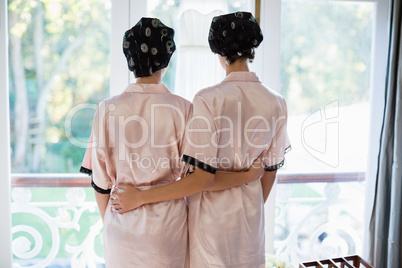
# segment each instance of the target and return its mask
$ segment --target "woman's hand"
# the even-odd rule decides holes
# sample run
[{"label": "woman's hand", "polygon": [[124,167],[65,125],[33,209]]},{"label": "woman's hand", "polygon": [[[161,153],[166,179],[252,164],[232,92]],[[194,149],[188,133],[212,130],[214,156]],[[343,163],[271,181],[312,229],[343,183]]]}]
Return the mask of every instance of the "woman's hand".
[{"label": "woman's hand", "polygon": [[244,184],[250,183],[260,179],[264,172],[264,166],[262,160],[263,157],[262,154],[253,162],[248,171],[237,172],[233,172],[217,171],[214,177],[214,184],[210,187],[205,190],[207,191],[219,191],[228,189],[240,186]]},{"label": "woman's hand", "polygon": [[246,177],[247,179],[247,183],[250,183],[260,179],[264,173],[264,166],[265,166],[263,162],[263,154],[261,154],[253,163],[247,172],[245,172]]},{"label": "woman's hand", "polygon": [[113,186],[110,197],[111,207],[112,211],[122,214],[140,207],[143,203],[141,200],[140,191],[135,187],[131,185],[127,184],[118,184]]}]

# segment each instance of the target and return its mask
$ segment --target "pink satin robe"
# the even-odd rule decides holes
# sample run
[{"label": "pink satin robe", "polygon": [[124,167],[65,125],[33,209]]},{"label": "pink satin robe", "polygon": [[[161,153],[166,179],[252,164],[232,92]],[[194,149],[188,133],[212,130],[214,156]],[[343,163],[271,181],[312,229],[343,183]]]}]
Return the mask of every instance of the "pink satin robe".
[{"label": "pink satin robe", "polygon": [[[239,171],[247,169],[255,158],[264,152],[264,161],[266,166],[275,169],[280,168],[283,163],[285,152],[289,145],[286,128],[287,122],[287,109],[285,101],[279,94],[265,87],[253,72],[232,72],[221,83],[201,91],[194,97],[193,106],[193,116],[186,134],[186,141],[183,154],[191,160],[193,164],[199,161],[219,170],[230,171]],[[221,191],[210,192],[206,191],[198,193],[188,197],[189,215],[188,221],[189,227],[189,242],[190,268],[222,267],[241,268],[265,268],[264,227],[264,203],[261,184],[259,180],[252,183]]]},{"label": "pink satin robe", "polygon": [[[92,149],[92,156],[89,148],[83,162],[84,172],[92,170],[94,184],[101,189],[111,189],[115,183],[129,183],[142,190],[169,184],[179,178],[182,165],[180,160],[183,134],[190,111],[191,103],[180,97],[170,93],[168,89],[163,85],[130,84],[123,94],[105,100],[100,104],[94,118],[92,137],[97,146]],[[149,267],[169,267],[174,268],[185,267],[188,237],[187,224],[187,210],[184,198],[180,199],[145,205],[121,215],[111,211],[109,203],[105,213],[103,233],[104,237],[104,252],[106,267],[114,268]]]}]

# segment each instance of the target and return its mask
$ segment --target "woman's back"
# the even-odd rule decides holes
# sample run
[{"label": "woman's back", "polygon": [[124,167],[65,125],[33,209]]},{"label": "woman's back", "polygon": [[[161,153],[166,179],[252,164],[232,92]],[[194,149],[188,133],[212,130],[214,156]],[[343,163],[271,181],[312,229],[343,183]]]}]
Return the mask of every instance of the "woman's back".
[{"label": "woman's back", "polygon": [[285,123],[287,113],[285,100],[280,95],[264,86],[253,72],[232,72],[220,83],[212,87],[204,89],[197,94],[198,97],[203,99],[208,105],[208,109],[212,115],[216,129],[219,129],[218,141],[219,147],[216,153],[218,170],[237,171],[247,169],[251,166],[253,159],[257,158],[261,153],[267,151],[272,143],[275,136],[280,127]]},{"label": "woman's back", "polygon": [[[94,141],[99,145],[94,149],[93,176],[93,182],[101,188],[107,189],[116,184],[131,184],[140,190],[144,190],[174,182],[180,175],[180,165],[181,145],[185,127],[190,108],[190,103],[182,98],[170,93],[166,87],[160,84],[131,84],[122,94],[108,99],[101,103],[94,119],[93,132]],[[184,198],[168,201],[144,205],[134,210],[121,214],[112,211],[110,201],[104,215],[104,228],[105,260],[107,265],[111,267],[183,267],[187,248],[187,213]]]},{"label": "woman's back", "polygon": [[160,84],[166,68],[175,49],[174,30],[166,26],[158,18],[142,18],[135,26],[125,32],[123,39],[123,50],[129,69],[137,79],[135,84],[130,84],[122,94],[104,100],[99,106],[95,114],[92,135],[95,146],[92,150],[92,185],[96,191],[96,198],[103,220],[103,230],[105,263],[107,267],[149,267],[169,267],[173,268],[184,267],[187,250],[187,211],[184,198],[161,202],[157,202],[126,211],[117,206],[121,200],[117,196],[127,184],[134,186],[137,191],[158,187],[174,182],[180,175],[180,165],[181,145],[188,114],[190,110],[190,103],[178,96],[171,94],[165,86]]},{"label": "woman's back", "polygon": [[97,119],[101,124],[97,130],[106,132],[96,134],[105,136],[104,142],[109,145],[102,149],[104,154],[108,156],[108,176],[116,179],[112,184],[127,183],[138,187],[171,182],[180,177],[181,163],[180,159],[181,153],[181,145],[186,123],[188,119],[191,102],[173,94],[162,84],[130,84],[122,94],[105,100],[101,105],[105,106],[103,114],[99,114]]},{"label": "woman's back", "polygon": [[[201,91],[195,96],[193,106],[194,112],[192,123],[201,127],[203,122],[210,122],[212,132],[204,131],[188,134],[184,154],[215,167],[219,170],[232,171],[239,171],[249,168],[257,157],[262,153],[266,155],[277,150],[273,145],[278,137],[287,137],[280,134],[281,129],[286,123],[286,105],[282,97],[263,85],[255,74],[250,72],[232,72],[221,83]],[[188,198],[189,210],[189,220],[190,257],[191,265],[197,267],[234,267],[238,268],[259,267],[264,267],[264,203],[261,182],[257,181],[221,191],[206,191],[195,194]],[[269,157],[271,161],[278,161]],[[198,122],[193,118],[197,117]]]}]

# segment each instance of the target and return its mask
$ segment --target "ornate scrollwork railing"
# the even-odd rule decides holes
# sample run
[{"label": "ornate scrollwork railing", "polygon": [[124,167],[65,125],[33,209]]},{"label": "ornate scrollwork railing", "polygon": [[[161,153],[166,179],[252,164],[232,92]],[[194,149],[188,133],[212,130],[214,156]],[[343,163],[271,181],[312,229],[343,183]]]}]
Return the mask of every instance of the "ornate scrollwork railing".
[{"label": "ornate scrollwork railing", "polygon": [[[102,267],[104,262],[101,250],[96,251],[96,247],[102,248],[102,225],[94,198],[88,198],[86,191],[90,186],[90,182],[87,176],[75,174],[13,174],[12,179],[12,193],[13,239],[12,243],[15,267]],[[358,216],[362,209],[363,202],[361,198],[364,192],[361,185],[364,180],[364,173],[345,173],[341,174],[279,174],[277,190],[275,228],[276,238],[274,243],[276,254],[295,263],[308,259],[316,259],[320,254],[329,255],[360,252],[361,236],[358,229],[363,219]],[[44,201],[47,196],[33,196],[36,187],[49,187],[45,189],[52,192],[61,187],[65,190],[64,196],[59,196],[57,201]],[[292,185],[301,185],[301,183],[319,194],[315,197],[292,197]],[[343,184],[352,182],[355,194],[351,196],[343,196]],[[81,238],[74,243],[63,238],[68,231]],[[86,222],[86,218],[92,218],[92,222]]]},{"label": "ornate scrollwork railing", "polygon": [[[311,176],[309,180],[302,179],[308,175],[300,175],[298,183],[303,182],[303,191],[313,192],[315,196],[297,197],[292,197],[292,186],[297,188],[300,184],[283,183],[278,185],[276,195],[275,238],[274,246],[276,254],[296,265],[303,261],[357,254],[361,254],[364,211],[364,173],[346,173],[342,174],[325,174],[321,177]],[[288,176],[287,182],[296,182]]]},{"label": "ornate scrollwork railing", "polygon": [[[87,201],[86,194],[84,188],[89,186],[88,177],[83,176],[53,175],[33,175],[14,175],[12,182],[12,200],[11,209],[13,217],[12,232],[13,237],[12,246],[15,267],[50,267],[55,266],[60,267],[96,267],[104,262],[102,256],[98,256],[95,251],[96,239],[101,236],[102,224],[95,201]],[[65,196],[59,196],[58,199],[67,201],[37,202],[33,201],[32,190],[36,187],[55,187],[53,186],[66,187]],[[67,231],[73,231],[81,236],[82,226],[91,224],[79,245],[75,245],[61,238]],[[95,219],[93,223],[83,222],[88,215]],[[45,188],[51,191],[57,191],[57,188]],[[24,220],[18,219],[18,216],[23,217]],[[35,199],[42,199],[36,195]]]}]

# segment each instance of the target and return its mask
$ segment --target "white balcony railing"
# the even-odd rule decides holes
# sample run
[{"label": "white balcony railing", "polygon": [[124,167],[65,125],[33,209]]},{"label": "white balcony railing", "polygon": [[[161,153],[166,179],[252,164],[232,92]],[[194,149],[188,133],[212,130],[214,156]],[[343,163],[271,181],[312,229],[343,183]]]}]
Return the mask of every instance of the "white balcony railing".
[{"label": "white balcony railing", "polygon": [[[13,239],[12,243],[15,267],[103,267],[102,223],[99,216],[89,177],[76,174],[12,174],[12,202],[11,206],[13,220],[12,227]],[[343,173],[341,174],[279,174],[276,192],[275,240],[274,245],[276,254],[296,264],[302,261],[324,257],[342,256],[359,252],[361,245],[361,231],[364,191],[364,173]]]}]

